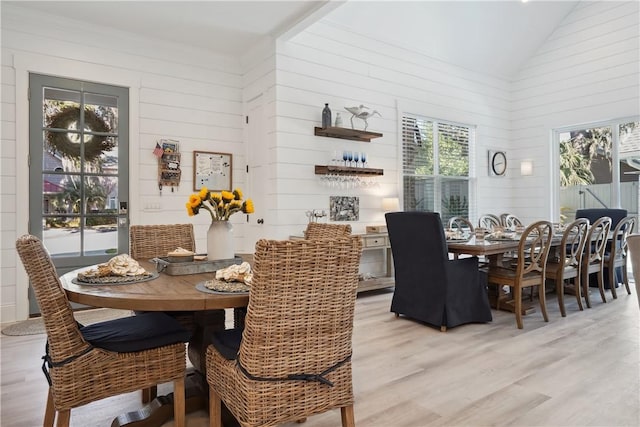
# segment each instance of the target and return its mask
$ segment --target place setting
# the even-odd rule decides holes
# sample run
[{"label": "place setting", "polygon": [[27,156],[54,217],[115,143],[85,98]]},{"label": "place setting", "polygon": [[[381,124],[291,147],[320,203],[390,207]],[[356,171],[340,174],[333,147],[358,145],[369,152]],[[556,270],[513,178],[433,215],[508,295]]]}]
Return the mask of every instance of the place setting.
[{"label": "place setting", "polygon": [[247,261],[240,264],[234,264],[222,269],[217,270],[213,279],[200,282],[196,284],[196,289],[204,293],[223,294],[248,294],[253,276],[250,264]]},{"label": "place setting", "polygon": [[156,272],[150,272],[145,269],[135,260],[126,254],[121,254],[110,259],[107,263],[101,264],[87,270],[79,272],[75,278],[71,280],[73,284],[84,285],[118,285],[143,282],[155,279],[160,275]]}]

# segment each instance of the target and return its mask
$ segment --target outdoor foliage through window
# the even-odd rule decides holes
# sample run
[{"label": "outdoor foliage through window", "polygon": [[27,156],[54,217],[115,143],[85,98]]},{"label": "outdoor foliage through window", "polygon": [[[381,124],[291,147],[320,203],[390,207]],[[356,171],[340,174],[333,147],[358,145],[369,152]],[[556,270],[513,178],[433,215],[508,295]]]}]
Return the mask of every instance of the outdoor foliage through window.
[{"label": "outdoor foliage through window", "polygon": [[404,116],[403,121],[402,137],[403,141],[403,190],[405,211],[429,211],[440,212],[444,224],[451,216],[460,216],[469,217],[469,153],[473,132],[472,127],[423,118]]}]

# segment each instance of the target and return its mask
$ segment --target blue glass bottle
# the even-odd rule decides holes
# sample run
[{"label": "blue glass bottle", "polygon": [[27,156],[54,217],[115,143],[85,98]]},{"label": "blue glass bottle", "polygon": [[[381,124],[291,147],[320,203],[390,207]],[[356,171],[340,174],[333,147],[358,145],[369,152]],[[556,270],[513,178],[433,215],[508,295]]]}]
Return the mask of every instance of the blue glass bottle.
[{"label": "blue glass bottle", "polygon": [[325,103],[325,107],[322,111],[322,127],[325,128],[331,127],[332,120],[331,115],[331,111],[328,106],[328,103]]}]

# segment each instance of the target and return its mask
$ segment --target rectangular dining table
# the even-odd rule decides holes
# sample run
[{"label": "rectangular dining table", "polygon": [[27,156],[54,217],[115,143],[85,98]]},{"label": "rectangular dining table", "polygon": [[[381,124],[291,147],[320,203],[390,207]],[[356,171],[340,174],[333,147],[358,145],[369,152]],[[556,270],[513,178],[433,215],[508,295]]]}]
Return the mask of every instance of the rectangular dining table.
[{"label": "rectangular dining table", "polygon": [[[483,256],[488,260],[489,268],[501,265],[505,254],[518,250],[519,243],[519,239],[512,239],[508,238],[500,239],[477,239],[474,235],[470,239],[462,241],[447,241],[448,250],[456,258],[462,255]],[[488,291],[490,304],[494,308],[499,307],[502,309],[513,312],[515,309],[510,293],[501,290],[490,286]],[[562,234],[555,234],[553,235],[549,257],[553,257],[557,256],[557,251],[562,239]],[[530,314],[536,311],[532,305],[527,304],[523,304],[522,308],[523,314]]]},{"label": "rectangular dining table", "polygon": [[[68,272],[60,277],[61,283],[70,301],[88,306],[140,311],[193,312],[195,323],[195,330],[188,345],[189,359],[196,370],[187,377],[186,411],[190,412],[199,409],[207,409],[208,395],[208,386],[206,382],[206,350],[211,332],[225,328],[225,309],[234,309],[234,321],[237,327],[249,301],[248,293],[228,293],[206,292],[195,288],[198,284],[214,278],[215,272],[171,276],[165,273],[157,273],[157,277],[147,281],[119,284],[91,284],[77,282],[77,273],[97,266],[90,266]],[[160,396],[144,408],[118,416],[112,423],[112,427],[133,426],[137,427],[160,426],[173,415],[172,397]],[[147,272],[156,273],[156,266],[150,261],[138,261]],[[238,425],[226,414],[225,426]]]}]

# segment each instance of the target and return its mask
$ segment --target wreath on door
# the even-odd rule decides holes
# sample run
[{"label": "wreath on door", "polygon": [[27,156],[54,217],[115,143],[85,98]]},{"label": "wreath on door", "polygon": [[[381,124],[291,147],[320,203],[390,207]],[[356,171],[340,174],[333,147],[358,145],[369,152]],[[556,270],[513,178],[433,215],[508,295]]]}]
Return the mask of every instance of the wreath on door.
[{"label": "wreath on door", "polygon": [[[57,132],[49,131],[47,134],[47,142],[51,149],[65,157],[70,158],[80,158],[81,152],[81,144],[70,140],[69,136],[69,132]],[[86,161],[91,161],[98,157],[102,152],[109,151],[116,145],[115,140],[103,135],[90,135],[89,139],[84,142],[84,157]],[[50,116],[48,127],[51,128],[69,130],[74,123],[79,122],[80,114],[80,108],[75,106],[66,106],[58,112]],[[85,128],[92,132],[109,133],[111,129],[108,123],[97,115],[93,110],[84,109],[84,118]]]}]

